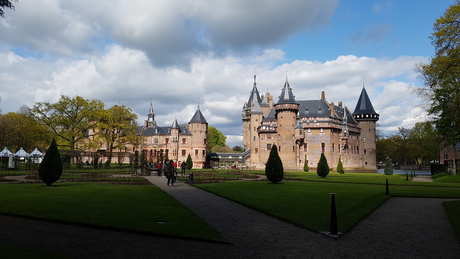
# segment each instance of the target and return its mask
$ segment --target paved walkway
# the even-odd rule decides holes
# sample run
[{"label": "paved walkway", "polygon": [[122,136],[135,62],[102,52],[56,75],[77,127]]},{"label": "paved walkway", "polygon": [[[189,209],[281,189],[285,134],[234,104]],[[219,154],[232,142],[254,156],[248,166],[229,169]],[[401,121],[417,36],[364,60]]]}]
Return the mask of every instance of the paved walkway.
[{"label": "paved walkway", "polygon": [[184,204],[221,233],[232,244],[224,244],[165,238],[129,233],[59,224],[4,216],[0,216],[0,242],[6,242],[69,256],[75,258],[132,258],[139,257],[174,258],[327,258],[459,258],[460,246],[454,236],[452,228],[441,204],[447,199],[391,198],[353,229],[336,240],[326,236],[306,230],[278,220],[225,199],[180,182],[173,187],[167,187],[165,177],[150,176],[146,178]]}]

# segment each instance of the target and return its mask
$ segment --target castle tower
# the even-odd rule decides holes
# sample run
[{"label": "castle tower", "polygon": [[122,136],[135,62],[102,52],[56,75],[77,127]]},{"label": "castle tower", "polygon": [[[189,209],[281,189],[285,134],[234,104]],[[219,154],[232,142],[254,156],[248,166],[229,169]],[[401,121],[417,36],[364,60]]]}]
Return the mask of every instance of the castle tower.
[{"label": "castle tower", "polygon": [[170,154],[171,152],[171,157],[168,157],[171,159],[177,162],[178,161],[179,153],[179,139],[180,127],[177,121],[177,119],[175,119],[172,125],[170,130],[171,142],[170,149],[171,147]]},{"label": "castle tower", "polygon": [[192,135],[191,144],[192,147],[189,153],[190,153],[194,165],[192,166],[195,168],[202,168],[206,161],[206,157],[207,153],[206,152],[207,148],[208,124],[200,110],[199,105],[196,112],[188,124],[188,129]]},{"label": "castle tower", "polygon": [[353,117],[358,123],[358,125],[361,129],[361,133],[359,139],[359,145],[361,148],[360,153],[362,164],[365,169],[377,170],[376,159],[376,123],[379,119],[379,114],[376,113],[369,98],[364,86],[362,90],[355,109],[353,113]]},{"label": "castle tower", "polygon": [[[251,108],[250,115],[250,138],[249,142],[250,150],[255,153],[253,154],[255,155],[251,155],[250,164],[257,167],[261,165],[261,162],[264,163],[267,161],[260,161],[260,155],[259,157],[260,147],[260,140],[259,135],[258,128],[261,124],[263,119],[263,113],[259,103],[257,101],[253,101],[253,104]],[[256,92],[254,92],[253,100],[256,100],[257,96],[256,97]]]},{"label": "castle tower", "polygon": [[243,130],[243,145],[246,150],[250,150],[251,148],[251,138],[253,135],[254,126],[251,125],[251,111],[254,105],[254,103],[256,103],[260,104],[262,101],[258,90],[256,84],[256,77],[254,74],[254,84],[248,100],[244,105],[243,108],[242,112]]},{"label": "castle tower", "polygon": [[278,101],[274,106],[275,110],[275,115],[277,122],[277,140],[278,152],[283,163],[283,167],[286,169],[293,169],[297,168],[297,147],[295,140],[294,132],[297,125],[297,114],[299,110],[299,104],[295,100],[288,82],[287,78],[281,94]]}]

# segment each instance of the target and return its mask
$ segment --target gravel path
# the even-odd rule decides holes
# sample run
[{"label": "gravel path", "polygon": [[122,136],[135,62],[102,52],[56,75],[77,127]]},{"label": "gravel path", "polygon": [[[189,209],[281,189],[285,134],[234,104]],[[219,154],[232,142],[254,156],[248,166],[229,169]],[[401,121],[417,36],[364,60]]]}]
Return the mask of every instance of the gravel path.
[{"label": "gravel path", "polygon": [[7,242],[76,258],[125,258],[144,257],[167,258],[333,258],[460,258],[460,243],[455,239],[453,231],[442,206],[442,202],[448,199],[410,198],[391,198],[353,229],[339,238],[335,239],[294,226],[209,193],[179,182],[175,187],[167,187],[165,177],[149,176],[148,179],[188,207],[221,233],[232,244],[224,244],[156,237],[147,235],[81,227],[5,216],[0,216],[0,242]]}]

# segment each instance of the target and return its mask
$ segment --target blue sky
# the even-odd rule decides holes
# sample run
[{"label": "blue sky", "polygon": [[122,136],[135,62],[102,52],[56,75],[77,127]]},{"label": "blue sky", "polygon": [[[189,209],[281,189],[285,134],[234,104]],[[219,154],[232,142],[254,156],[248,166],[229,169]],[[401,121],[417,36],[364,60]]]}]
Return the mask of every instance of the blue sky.
[{"label": "blue sky", "polygon": [[139,1],[119,0],[63,0],[18,0],[15,10],[6,10],[5,18],[0,20],[0,106],[3,113],[15,112],[23,105],[32,106],[37,102],[58,100],[61,94],[101,100],[107,105],[124,104],[138,114],[140,125],[146,117],[152,101],[158,125],[170,126],[176,117],[180,124],[189,122],[198,105],[209,123],[225,134],[231,147],[242,144],[241,108],[249,96],[253,83],[253,75],[257,75],[257,86],[262,93],[269,92],[277,99],[287,75],[297,100],[318,99],[324,90],[327,100],[337,103],[341,100],[352,112],[364,82],[375,109],[380,115],[378,129],[387,135],[393,134],[401,127],[411,128],[418,121],[426,120],[427,116],[422,106],[425,101],[413,94],[411,88],[422,85],[414,70],[415,64],[428,61],[434,52],[429,38],[434,23],[455,0],[390,1],[382,0],[252,0],[191,1],[175,0]]}]

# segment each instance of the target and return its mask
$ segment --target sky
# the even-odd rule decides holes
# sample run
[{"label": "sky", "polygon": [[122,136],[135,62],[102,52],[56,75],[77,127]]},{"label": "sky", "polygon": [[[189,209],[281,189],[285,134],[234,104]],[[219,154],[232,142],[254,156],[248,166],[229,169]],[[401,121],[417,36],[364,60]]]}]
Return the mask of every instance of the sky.
[{"label": "sky", "polygon": [[428,120],[423,105],[426,101],[414,94],[413,89],[423,85],[415,68],[417,64],[428,63],[434,52],[430,39],[434,23],[455,0],[283,0],[135,0],[17,0],[14,10],[5,9],[5,18],[0,18],[0,107],[3,113],[16,112],[24,105],[31,107],[38,102],[57,102],[62,95],[103,101],[108,108],[114,105],[125,105],[138,115],[138,124],[143,125],[152,102],[158,126],[171,126],[175,118],[181,124],[187,124],[199,107],[209,124],[227,136],[227,144],[231,147],[242,146],[242,107],[249,97],[256,77],[258,90],[263,94],[270,92],[276,103],[287,78],[297,101],[319,99],[323,90],[328,102],[341,102],[353,112],[363,85],[380,117],[376,129],[386,136],[397,133],[399,127],[412,128],[416,122]]}]

